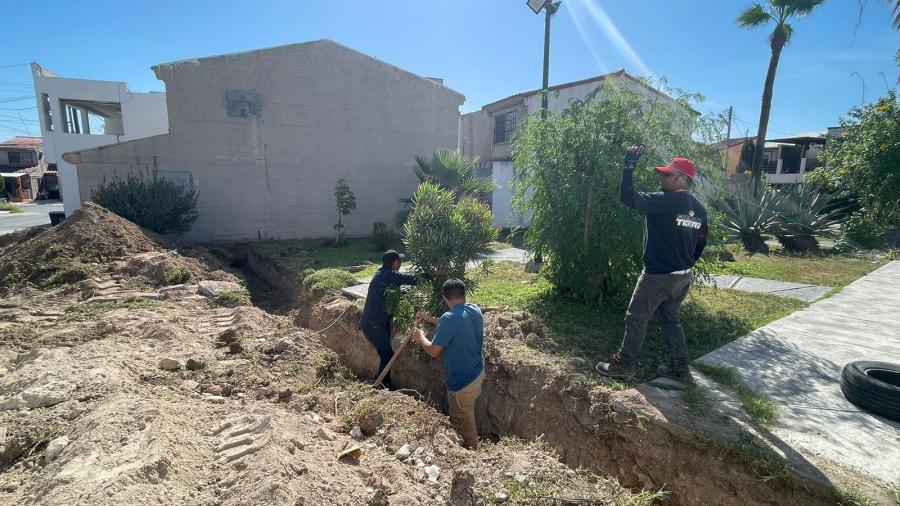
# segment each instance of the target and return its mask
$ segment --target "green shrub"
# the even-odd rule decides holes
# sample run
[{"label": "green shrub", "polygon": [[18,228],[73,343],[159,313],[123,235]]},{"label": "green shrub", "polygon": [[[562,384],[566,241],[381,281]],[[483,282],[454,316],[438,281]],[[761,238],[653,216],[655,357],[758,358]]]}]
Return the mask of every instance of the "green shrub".
[{"label": "green shrub", "polygon": [[[435,276],[427,287],[428,295],[427,309],[435,313],[440,306],[440,290],[443,283],[448,277],[465,279],[470,286],[473,280],[466,278],[466,263],[490,251],[490,243],[498,237],[498,231],[492,224],[492,215],[486,205],[470,197],[457,201],[454,193],[427,181],[419,186],[412,200],[412,211],[404,227],[404,242],[406,249],[407,259],[421,271]],[[435,275],[445,271],[447,275]]]},{"label": "green shrub", "polygon": [[869,248],[874,248],[880,245],[882,237],[887,231],[887,227],[883,224],[876,221],[869,214],[862,212],[855,212],[842,224],[842,235],[838,245],[838,249]]},{"label": "green shrub", "polygon": [[354,278],[352,274],[342,269],[327,268],[311,272],[305,271],[302,277],[302,285],[305,290],[317,298],[323,295],[328,291],[339,290],[354,283]]},{"label": "green shrub", "polygon": [[846,235],[848,240],[856,240],[871,247],[879,242],[873,239],[876,231],[889,229],[900,226],[900,136],[900,102],[894,89],[876,102],[853,108],[848,112],[849,118],[840,121],[845,130],[841,135],[834,138],[822,155],[828,166],[807,173],[807,182],[833,193],[838,197],[851,200],[865,217],[860,216],[845,224],[845,232],[848,225],[852,232]]},{"label": "green shrub", "polygon": [[211,303],[216,306],[229,307],[235,307],[249,303],[249,297],[247,293],[242,291],[228,291],[223,292],[211,299]]},{"label": "green shrub", "polygon": [[191,279],[192,275],[190,270],[184,266],[178,266],[166,271],[163,276],[164,282],[170,285],[173,285],[185,283]]},{"label": "green shrub", "polygon": [[562,112],[549,114],[545,120],[538,115],[530,115],[519,128],[513,142],[513,157],[516,169],[514,206],[522,214],[533,213],[526,241],[530,248],[544,256],[543,271],[558,289],[584,301],[626,300],[641,269],[643,222],[636,212],[623,206],[619,198],[619,185],[625,153],[629,146],[645,144],[647,151],[635,174],[635,184],[638,190],[658,190],[659,182],[651,167],[665,163],[675,156],[690,157],[700,169],[700,175],[707,180],[720,176],[721,158],[699,140],[710,139],[717,119],[696,116],[688,103],[694,96],[683,95],[674,103],[651,97],[608,80],[583,100],[572,100]]},{"label": "green shrub", "polygon": [[160,234],[181,234],[189,231],[198,214],[196,210],[197,192],[192,188],[186,188],[176,182],[154,175],[149,178],[129,173],[124,180],[116,175],[110,182],[105,181],[92,191],[91,198],[94,202],[106,208],[120,216],[144,228]]},{"label": "green shrub", "polygon": [[377,222],[373,224],[373,230],[370,238],[377,251],[384,251],[390,248],[395,239],[395,235],[384,222]]},{"label": "green shrub", "polygon": [[342,221],[342,217],[350,215],[352,211],[356,209],[356,202],[355,197],[349,185],[344,178],[340,178],[336,183],[334,192],[336,203],[336,208],[338,212],[338,222],[334,226],[336,233],[335,245],[339,246],[343,244],[343,239],[345,226]]},{"label": "green shrub", "polygon": [[23,211],[20,207],[12,204],[0,204],[0,211],[9,211],[9,212],[14,214],[18,213],[22,213]]}]

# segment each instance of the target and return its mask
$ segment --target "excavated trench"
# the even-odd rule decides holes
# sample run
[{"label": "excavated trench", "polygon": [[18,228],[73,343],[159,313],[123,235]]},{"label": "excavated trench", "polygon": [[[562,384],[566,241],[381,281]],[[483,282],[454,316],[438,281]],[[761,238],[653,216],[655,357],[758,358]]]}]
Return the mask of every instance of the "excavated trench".
[{"label": "excavated trench", "polygon": [[[622,485],[634,489],[670,490],[666,504],[834,504],[834,492],[820,483],[789,472],[766,477],[754,460],[727,450],[728,446],[713,444],[693,431],[667,421],[637,390],[616,391],[596,385],[590,387],[572,365],[561,360],[551,364],[485,338],[486,381],[476,409],[480,437],[514,436],[528,440],[541,439],[553,447],[564,463],[618,478]],[[334,294],[318,301],[311,300],[276,263],[253,252],[244,251],[234,256],[251,283],[251,290],[261,289],[266,295],[260,299],[281,308],[292,304],[297,312],[296,324],[321,332],[323,343],[339,355],[344,365],[360,377],[369,379],[377,372],[378,361],[374,350],[357,329],[361,309],[360,304]],[[427,402],[446,412],[446,395],[442,363],[425,356],[415,345],[404,349],[391,372],[396,385],[419,392]],[[515,324],[513,315],[505,320]]]}]

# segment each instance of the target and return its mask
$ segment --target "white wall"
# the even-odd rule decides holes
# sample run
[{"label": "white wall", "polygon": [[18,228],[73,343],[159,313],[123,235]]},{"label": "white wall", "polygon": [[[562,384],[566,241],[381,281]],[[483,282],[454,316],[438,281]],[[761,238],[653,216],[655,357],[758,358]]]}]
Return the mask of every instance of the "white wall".
[{"label": "white wall", "polygon": [[[32,72],[46,162],[56,164],[59,175],[65,212],[67,216],[79,208],[82,200],[90,196],[80,196],[76,167],[63,159],[62,155],[68,152],[126,141],[169,132],[165,93],[131,93],[124,82],[63,78],[45,70],[36,63],[32,63]],[[124,129],[124,135],[98,135],[63,133],[64,113],[60,106],[60,99],[120,102]],[[42,94],[48,94],[54,130],[49,131],[43,111]]]},{"label": "white wall", "polygon": [[492,176],[496,187],[493,193],[492,204],[493,224],[500,227],[509,228],[523,226],[530,224],[530,216],[523,216],[513,210],[512,199],[514,192],[513,183],[515,171],[512,161],[494,161],[492,164]]}]

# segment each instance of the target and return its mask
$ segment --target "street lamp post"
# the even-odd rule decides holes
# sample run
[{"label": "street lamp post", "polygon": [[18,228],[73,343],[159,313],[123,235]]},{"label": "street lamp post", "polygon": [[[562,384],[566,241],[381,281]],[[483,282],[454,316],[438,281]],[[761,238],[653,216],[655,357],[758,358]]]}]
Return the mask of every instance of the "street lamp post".
[{"label": "street lamp post", "polygon": [[527,5],[535,14],[539,14],[543,8],[545,15],[544,51],[543,70],[542,101],[541,117],[546,118],[548,109],[549,93],[549,62],[550,32],[551,16],[557,12],[562,2],[554,2],[551,0],[527,0]]}]

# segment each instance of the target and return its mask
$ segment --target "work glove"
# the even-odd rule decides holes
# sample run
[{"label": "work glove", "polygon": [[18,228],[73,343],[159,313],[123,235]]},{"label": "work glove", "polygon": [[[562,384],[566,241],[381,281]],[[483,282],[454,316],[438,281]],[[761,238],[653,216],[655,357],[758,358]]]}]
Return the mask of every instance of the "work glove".
[{"label": "work glove", "polygon": [[634,170],[637,164],[645,149],[643,145],[639,145],[630,147],[626,152],[624,166],[626,170]]}]

